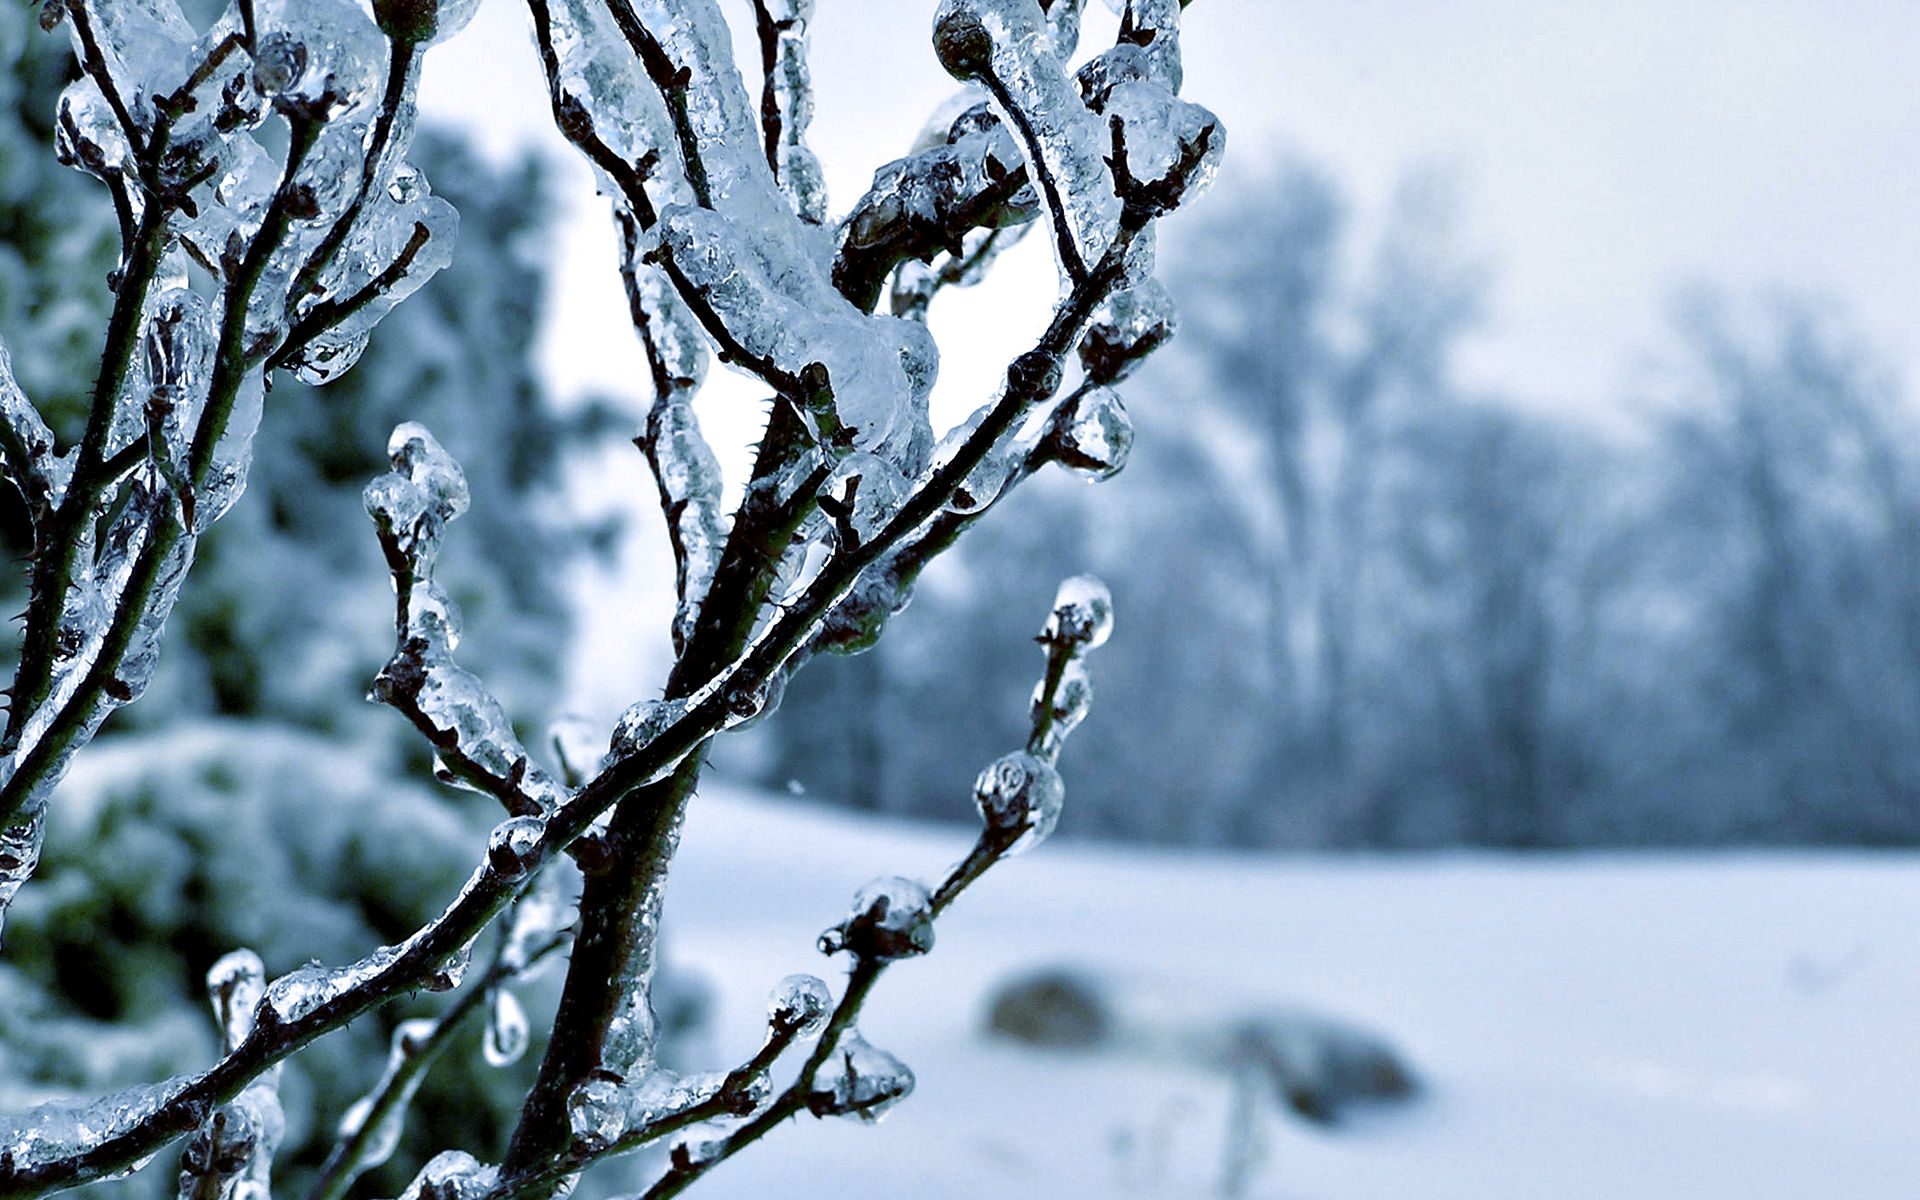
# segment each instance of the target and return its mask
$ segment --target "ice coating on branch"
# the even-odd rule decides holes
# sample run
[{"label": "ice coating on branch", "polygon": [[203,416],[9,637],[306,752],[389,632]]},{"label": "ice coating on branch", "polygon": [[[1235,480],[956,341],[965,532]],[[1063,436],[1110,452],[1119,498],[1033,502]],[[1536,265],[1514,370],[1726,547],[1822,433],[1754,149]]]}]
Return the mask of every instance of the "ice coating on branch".
[{"label": "ice coating on branch", "polygon": [[[576,118],[590,126],[593,134],[630,167],[653,155],[659,156],[660,164],[647,178],[646,188],[655,205],[692,200],[676,137],[664,103],[604,6],[589,0],[555,0],[546,7],[550,17],[550,34],[558,67],[558,84]],[[602,177],[602,191],[615,192],[616,185]]]},{"label": "ice coating on branch", "polygon": [[693,390],[676,386],[658,396],[649,414],[642,445],[659,488],[663,512],[670,523],[670,539],[676,551],[676,586],[679,603],[676,625],[692,619],[705,595],[724,546],[728,526],[722,507],[720,466],[701,430],[691,403]]},{"label": "ice coating on branch", "polygon": [[842,1037],[816,1079],[806,1105],[815,1116],[852,1116],[867,1122],[876,1122],[911,1092],[915,1081],[911,1070],[895,1056],[866,1042],[857,1030],[849,1029]]},{"label": "ice coating on branch", "polygon": [[1017,133],[1049,216],[1056,254],[1065,279],[1083,279],[1112,241],[1118,229],[1121,207],[1106,160],[1110,147],[1103,121],[1085,106],[1053,44],[1044,14],[1035,0],[942,0],[934,21],[934,46],[943,66],[957,78],[984,83]]},{"label": "ice coating on branch", "polygon": [[895,876],[879,878],[865,885],[855,896],[849,918],[819,936],[819,949],[829,955],[845,949],[860,958],[886,962],[928,953],[934,942],[932,899],[925,886],[911,879]]},{"label": "ice coating on branch", "polygon": [[5,461],[9,477],[13,478],[31,507],[36,510],[51,509],[63,498],[72,470],[72,457],[56,455],[54,435],[37,409],[18,384],[13,374],[11,358],[4,341],[0,341],[0,419],[7,423],[9,450]]},{"label": "ice coating on branch", "polygon": [[409,1184],[399,1200],[475,1200],[491,1188],[497,1177],[497,1167],[481,1165],[470,1153],[449,1149],[438,1154],[427,1163]]},{"label": "ice coating on branch", "polygon": [[876,644],[889,618],[906,607],[911,597],[911,588],[904,586],[893,571],[884,564],[875,564],[866,568],[850,590],[830,612],[809,643],[810,651],[857,655]]},{"label": "ice coating on branch", "polygon": [[372,979],[390,967],[400,955],[395,947],[383,946],[356,963],[342,968],[328,968],[315,964],[300,968],[273,981],[266,989],[261,1015],[271,1014],[273,1020],[282,1025],[292,1024],[324,1005]]},{"label": "ice coating on branch", "polygon": [[808,223],[819,224],[826,220],[827,198],[824,176],[817,158],[806,146],[805,136],[814,112],[810,73],[807,57],[808,24],[813,16],[813,0],[774,0],[764,6],[773,26],[772,65],[767,78],[767,99],[771,100],[778,120],[778,135],[773,140],[773,159],[782,192],[795,213]]},{"label": "ice coating on branch", "polygon": [[663,248],[684,287],[696,292],[724,328],[731,353],[796,389],[803,374],[816,364],[825,369],[840,440],[850,447],[882,454],[909,470],[915,447],[930,439],[926,404],[938,363],[937,349],[924,325],[887,316],[866,316],[834,289],[813,249],[802,245],[799,223],[784,210],[775,227],[750,225],[730,212],[676,206],[663,212]]},{"label": "ice coating on branch", "polygon": [[[132,147],[108,100],[94,79],[89,76],[75,81],[61,93],[56,124],[56,154],[59,162],[110,183],[129,171],[133,157]],[[130,193],[135,205],[142,204],[142,194],[136,189]]]},{"label": "ice coating on branch", "polygon": [[41,799],[13,822],[0,829],[0,935],[4,932],[5,912],[13,897],[31,876],[37,866],[44,837],[45,799]]},{"label": "ice coating on branch", "polygon": [[[115,91],[125,99],[130,115],[143,134],[150,132],[155,115],[151,98],[170,92],[185,80],[191,68],[190,52],[198,36],[174,0],[123,0],[119,3],[87,4],[86,11]],[[77,22],[69,21],[76,57],[83,60],[84,50]]]},{"label": "ice coating on branch", "polygon": [[426,1071],[413,1071],[402,1081],[402,1074],[428,1047],[439,1026],[434,1018],[417,1018],[401,1022],[392,1033],[389,1056],[381,1076],[368,1093],[351,1105],[342,1116],[336,1133],[343,1140],[360,1134],[374,1111],[376,1101],[394,1090],[397,1084],[398,1090],[375,1128],[366,1134],[356,1165],[360,1170],[370,1170],[387,1162],[397,1147],[404,1128],[406,1110],[426,1075]]},{"label": "ice coating on branch", "polygon": [[216,961],[206,974],[205,983],[225,1048],[230,1052],[243,1043],[252,1032],[257,1008],[265,993],[265,967],[258,954],[250,949],[243,948],[229,953]]},{"label": "ice coating on branch", "polygon": [[546,832],[546,821],[543,817],[517,816],[497,824],[490,834],[487,854],[489,865],[504,878],[514,881],[523,878],[537,866],[540,860],[540,843]]},{"label": "ice coating on branch", "polygon": [[368,512],[384,532],[391,531],[402,552],[430,564],[446,522],[465,512],[470,502],[465,476],[456,461],[444,450],[426,427],[416,422],[405,422],[395,428],[387,446],[392,471],[369,484],[363,496]]},{"label": "ice coating on branch", "polygon": [[1151,184],[1155,211],[1166,212],[1205,191],[1217,173],[1226,140],[1218,118],[1206,108],[1180,99],[1163,82],[1127,81],[1116,85],[1107,96],[1104,112],[1116,126],[1115,169],[1120,169],[1120,150],[1123,145],[1125,176],[1136,184]]},{"label": "ice coating on branch", "polygon": [[1080,390],[1061,410],[1049,438],[1049,448],[1056,461],[1075,473],[1093,481],[1105,480],[1118,473],[1126,464],[1134,437],[1132,422],[1118,393],[1107,387],[1094,386]]},{"label": "ice coating on branch", "polygon": [[[458,214],[443,198],[422,194],[400,204],[381,192],[368,197],[349,247],[321,278],[327,295],[341,305],[324,328],[303,343],[287,364],[301,382],[319,386],[340,376],[354,364],[364,350],[372,330],[383,317],[451,261],[458,230]],[[322,301],[306,305],[299,315],[303,319],[322,310]]]},{"label": "ice coating on branch", "polygon": [[780,980],[771,993],[768,1005],[769,1022],[776,1033],[789,1033],[795,1040],[816,1037],[825,1026],[833,1010],[833,1000],[829,987],[821,980],[812,974],[792,974]]},{"label": "ice coating on branch", "polygon": [[1142,48],[1147,61],[1150,76],[1177,94],[1184,82],[1178,31],[1183,0],[1127,0],[1121,39]]},{"label": "ice coating on branch", "polygon": [[1173,299],[1165,287],[1155,280],[1147,280],[1134,287],[1114,292],[1097,311],[1079,345],[1078,355],[1089,378],[1097,384],[1112,384],[1127,378],[1150,353],[1169,340],[1177,330],[1177,313]]},{"label": "ice coating on branch", "polygon": [[0,1161],[20,1173],[52,1165],[83,1151],[132,1131],[192,1081],[191,1076],[180,1076],[157,1083],[132,1086],[95,1098],[50,1101],[15,1113],[0,1116]]},{"label": "ice coating on branch", "polygon": [[1030,718],[1035,728],[1044,728],[1044,734],[1035,750],[1038,756],[1050,762],[1056,761],[1062,743],[1085,717],[1092,699],[1092,685],[1083,661],[1076,657],[1065,663],[1059,680],[1049,701],[1044,678],[1037,683],[1030,705]]},{"label": "ice coating on branch", "polygon": [[1005,754],[982,770],[975,783],[974,799],[986,828],[1007,842],[1006,855],[1019,854],[1036,846],[1050,834],[1057,823],[1064,801],[1064,785],[1058,772],[1050,762],[1024,750]]},{"label": "ice coating on branch", "polygon": [[1081,28],[1081,15],[1086,0],[1053,0],[1046,13],[1049,31],[1057,57],[1064,62],[1072,58],[1078,46]]},{"label": "ice coating on branch", "polygon": [[1075,655],[1103,645],[1112,633],[1113,607],[1110,593],[1105,584],[1091,575],[1079,575],[1063,580],[1057,591],[1054,606],[1039,637],[1043,644],[1068,646]]},{"label": "ice coating on branch", "polygon": [[524,1056],[530,1040],[530,1022],[524,1008],[513,991],[499,986],[489,993],[488,1019],[483,1039],[483,1054],[489,1065],[498,1068],[510,1066]]}]

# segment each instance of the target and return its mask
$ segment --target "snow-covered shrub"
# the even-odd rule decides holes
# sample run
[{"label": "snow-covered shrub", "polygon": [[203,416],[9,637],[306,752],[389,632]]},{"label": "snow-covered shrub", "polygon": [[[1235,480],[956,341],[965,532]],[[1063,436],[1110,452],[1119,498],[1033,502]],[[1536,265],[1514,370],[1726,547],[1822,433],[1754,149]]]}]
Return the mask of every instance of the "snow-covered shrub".
[{"label": "snow-covered shrub", "polygon": [[[1115,43],[1076,66],[1080,0],[942,0],[931,33],[941,64],[972,91],[838,221],[828,222],[819,166],[808,149],[807,2],[756,0],[763,96],[752,102],[716,0],[528,0],[558,130],[590,161],[615,210],[632,319],[645,348],[655,397],[640,437],[677,557],[673,669],[600,740],[570,728],[530,750],[492,684],[456,662],[463,619],[436,569],[461,555],[449,528],[472,504],[462,467],[422,423],[400,423],[363,498],[394,586],[395,647],[369,695],[401,713],[432,746],[437,777],[496,798],[506,812],[462,882],[441,879],[441,913],[393,940],[302,965],[226,946],[204,975],[216,1025],[182,1073],[97,1098],[57,1099],[0,1124],[0,1196],[30,1195],[133,1171],[179,1140],[181,1194],[264,1197],[291,1112],[279,1095],[283,1062],[315,1040],[403,993],[452,992],[444,1008],[395,1027],[380,1083],[337,1119],[338,1140],[311,1193],[331,1198],[392,1153],[411,1098],[468,1015],[484,1022],[484,1060],[511,1065],[535,1039],[519,986],[536,963],[570,946],[570,966],[537,1069],[506,1146],[448,1146],[420,1168],[408,1197],[558,1196],[595,1161],[646,1145],[672,1146],[649,1196],[672,1195],[791,1115],[878,1117],[913,1088],[906,1065],[860,1037],[860,1007],[891,962],[930,951],[939,914],[988,867],[1048,836],[1065,793],[1055,759],[1090,696],[1083,659],[1111,629],[1111,601],[1095,579],[1068,578],[1038,637],[1046,657],[1024,744],[985,766],[973,786],[984,829],[972,852],[938,885],[886,876],[864,889],[819,946],[851,960],[840,994],[808,975],[775,986],[765,1043],[731,1072],[680,1077],[660,1066],[651,993],[666,872],[711,739],[773,710],[790,673],[816,654],[871,647],[923,568],[1015,484],[1050,463],[1097,480],[1124,466],[1132,429],[1114,386],[1168,335],[1172,314],[1153,278],[1153,225],[1211,182],[1225,138],[1212,113],[1180,99],[1179,0],[1128,0]],[[40,23],[69,31],[81,70],[56,115],[60,158],[105,184],[122,240],[100,365],[82,427],[68,429],[29,400],[0,352],[0,452],[33,524],[29,601],[0,760],[0,912],[33,874],[72,757],[152,679],[163,630],[202,536],[240,497],[271,373],[326,384],[355,365],[378,321],[450,261],[458,215],[407,159],[421,55],[465,24],[476,0],[237,0],[202,31],[169,0],[45,0]],[[927,408],[940,357],[925,316],[935,292],[977,280],[999,250],[1034,224],[1048,230],[1060,279],[1052,321],[975,414],[937,438]],[[738,509],[722,511],[719,473],[689,404],[714,354],[771,390],[771,411]],[[208,796],[261,790],[214,767]],[[577,901],[552,885],[561,855],[579,869]],[[172,878],[190,876],[202,852],[181,838]],[[801,1061],[782,1087],[772,1074],[789,1048]]]}]

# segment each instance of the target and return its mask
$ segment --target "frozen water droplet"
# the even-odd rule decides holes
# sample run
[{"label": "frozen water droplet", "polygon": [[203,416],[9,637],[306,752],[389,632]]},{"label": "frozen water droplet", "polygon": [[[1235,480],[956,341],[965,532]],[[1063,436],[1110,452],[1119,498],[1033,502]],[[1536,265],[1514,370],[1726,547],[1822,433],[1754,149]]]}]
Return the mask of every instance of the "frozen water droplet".
[{"label": "frozen water droplet", "polygon": [[488,864],[505,879],[514,880],[522,878],[539,864],[541,840],[546,832],[545,818],[531,816],[520,816],[507,819],[494,827],[489,837]]},{"label": "frozen water droplet", "polygon": [[828,955],[844,949],[863,959],[890,961],[924,954],[934,946],[934,931],[931,898],[926,888],[916,881],[897,876],[875,879],[857,893],[848,919],[820,935],[819,948]]},{"label": "frozen water droplet", "polygon": [[872,1046],[854,1030],[847,1030],[827,1062],[807,1099],[808,1109],[817,1116],[852,1116],[867,1122],[877,1121],[913,1090],[914,1078],[910,1069],[892,1054]]},{"label": "frozen water droplet", "polygon": [[256,1010],[265,993],[265,967],[258,954],[244,947],[224,955],[208,970],[205,981],[217,1023],[222,1032],[226,1047],[230,1052],[245,1041],[254,1026]]},{"label": "frozen water droplet", "polygon": [[1023,750],[1005,754],[982,771],[975,783],[975,802],[988,831],[1009,842],[1005,854],[1019,854],[1039,844],[1050,834],[1057,823],[1064,802],[1064,785],[1057,770],[1048,762]]},{"label": "frozen water droplet", "polygon": [[812,974],[793,974],[782,979],[772,991],[769,1002],[769,1021],[777,1031],[790,1030],[796,1039],[816,1037],[825,1026],[833,1009],[833,999],[829,988],[822,980]]},{"label": "frozen water droplet", "polygon": [[1224,129],[1215,115],[1203,107],[1179,99],[1167,85],[1156,81],[1129,80],[1115,85],[1106,99],[1105,112],[1119,127],[1115,149],[1116,161],[1124,147],[1125,176],[1157,216],[1202,193],[1216,176],[1225,143]]},{"label": "frozen water droplet", "polygon": [[569,1096],[567,1101],[569,1124],[573,1137],[589,1149],[610,1146],[626,1130],[625,1107],[618,1084],[609,1079],[594,1076],[576,1087]]},{"label": "frozen water droplet", "polygon": [[530,1041],[530,1023],[524,1008],[510,988],[500,987],[491,992],[491,1005],[483,1043],[483,1052],[487,1062],[496,1069],[516,1063],[524,1054]]},{"label": "frozen water droplet", "polygon": [[861,653],[876,644],[889,617],[905,608],[911,595],[911,588],[904,587],[885,567],[873,566],[864,571],[854,586],[831,611],[811,643],[813,650],[841,654]]},{"label": "frozen water droplet", "polygon": [[1078,648],[1072,651],[1077,654],[1103,645],[1111,635],[1113,623],[1113,608],[1111,596],[1105,584],[1091,575],[1079,575],[1064,580],[1057,591],[1054,606],[1040,636],[1042,642],[1050,644],[1070,644]]},{"label": "frozen water droplet", "polygon": [[1134,437],[1132,422],[1119,395],[1111,388],[1097,386],[1081,390],[1061,412],[1050,439],[1050,449],[1054,458],[1073,473],[1094,481],[1109,479],[1125,467]]}]

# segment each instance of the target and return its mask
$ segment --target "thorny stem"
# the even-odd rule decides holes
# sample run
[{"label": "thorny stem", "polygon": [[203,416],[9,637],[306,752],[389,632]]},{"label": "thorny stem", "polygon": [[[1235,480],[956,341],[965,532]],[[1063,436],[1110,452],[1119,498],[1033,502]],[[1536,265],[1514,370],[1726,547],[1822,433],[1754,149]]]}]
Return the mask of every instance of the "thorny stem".
[{"label": "thorny stem", "polygon": [[689,183],[699,206],[713,208],[705,165],[687,101],[691,68],[676,65],[641,21],[628,0],[608,0],[608,9],[621,33],[640,60],[665,102],[674,125]]}]

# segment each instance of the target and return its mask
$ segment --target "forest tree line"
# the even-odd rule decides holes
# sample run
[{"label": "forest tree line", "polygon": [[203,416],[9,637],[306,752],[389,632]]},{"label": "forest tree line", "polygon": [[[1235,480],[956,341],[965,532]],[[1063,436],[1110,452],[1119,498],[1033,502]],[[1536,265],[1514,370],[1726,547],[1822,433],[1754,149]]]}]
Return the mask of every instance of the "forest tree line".
[{"label": "forest tree line", "polygon": [[1020,726],[1027,699],[1018,621],[1064,571],[1095,570],[1113,586],[1119,622],[1098,682],[1099,710],[1068,755],[1072,790],[1063,829],[1079,835],[1163,843],[1266,846],[1913,845],[1920,827],[1920,413],[1834,306],[1797,296],[1730,297],[1699,286],[1675,302],[1669,343],[1619,411],[1599,416],[1477,393],[1459,383],[1453,364],[1481,309],[1489,278],[1459,233],[1458,204],[1444,175],[1411,176],[1377,238],[1362,246],[1340,190],[1313,166],[1286,160],[1218,195],[1161,257],[1183,318],[1174,349],[1123,388],[1141,435],[1126,473],[1097,492],[1061,478],[1018,495],[940,572],[929,572],[893,637],[873,654],[811,667],[739,771],[863,809],[962,816],[969,764]]}]

